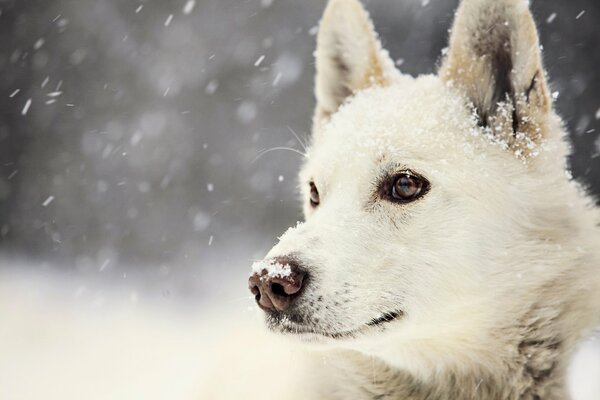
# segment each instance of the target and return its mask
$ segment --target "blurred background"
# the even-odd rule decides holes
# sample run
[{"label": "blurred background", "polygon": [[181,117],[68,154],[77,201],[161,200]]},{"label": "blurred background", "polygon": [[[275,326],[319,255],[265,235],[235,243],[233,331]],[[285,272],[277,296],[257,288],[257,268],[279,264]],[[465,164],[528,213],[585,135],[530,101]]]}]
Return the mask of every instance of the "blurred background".
[{"label": "blurred background", "polygon": [[[217,301],[245,311],[252,304],[245,294],[245,279],[252,259],[261,258],[281,232],[301,218],[295,176],[301,160],[295,152],[279,148],[303,149],[300,141],[308,139],[313,106],[314,45],[318,22],[326,1],[258,0],[0,0],[0,290],[6,309],[20,315],[24,304],[56,303],[76,314],[100,313],[126,303],[134,316],[146,307],[198,318]],[[598,197],[600,193],[600,3],[596,0],[532,0],[557,109],[568,126],[574,154],[570,161],[573,175]],[[373,0],[366,3],[381,37],[400,69],[409,74],[433,73],[446,42],[456,0]]]}]

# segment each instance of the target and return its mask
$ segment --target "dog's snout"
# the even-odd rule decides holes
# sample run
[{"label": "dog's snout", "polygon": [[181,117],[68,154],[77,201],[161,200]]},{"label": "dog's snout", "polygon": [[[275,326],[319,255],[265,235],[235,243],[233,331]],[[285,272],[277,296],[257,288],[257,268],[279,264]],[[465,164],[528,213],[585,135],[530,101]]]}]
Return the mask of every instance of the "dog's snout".
[{"label": "dog's snout", "polygon": [[297,261],[289,257],[278,257],[258,263],[253,267],[254,272],[249,279],[249,289],[253,294],[259,306],[267,311],[284,311],[290,307],[297,299],[301,295],[301,290],[306,282],[307,273],[301,267]]}]

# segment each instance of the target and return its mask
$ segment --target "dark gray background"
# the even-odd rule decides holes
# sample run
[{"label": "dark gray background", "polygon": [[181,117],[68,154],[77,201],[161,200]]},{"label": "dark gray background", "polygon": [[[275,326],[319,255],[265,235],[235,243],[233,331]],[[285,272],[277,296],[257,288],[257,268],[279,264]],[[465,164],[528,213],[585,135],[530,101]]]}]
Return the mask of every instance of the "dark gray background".
[{"label": "dark gray background", "polygon": [[[313,102],[314,51],[316,27],[325,2],[281,0],[197,0],[191,14],[183,13],[186,0],[127,1],[123,0],[0,0],[0,256],[31,259],[33,266],[87,276],[120,278],[129,272],[154,287],[179,293],[199,293],[214,286],[210,278],[221,272],[248,268],[251,259],[259,257],[272,245],[277,235],[301,217],[294,179],[301,158],[289,150],[272,151],[257,159],[262,150],[281,146],[302,149],[291,130],[306,138],[309,133]],[[600,3],[596,0],[532,0],[532,7],[539,27],[553,91],[558,92],[557,108],[571,131],[574,154],[571,163],[574,175],[600,194],[600,73]],[[374,0],[366,3],[384,42],[405,73],[434,73],[456,6],[456,0]],[[33,100],[26,115],[21,115],[28,99]],[[259,67],[254,63],[264,55]]]}]

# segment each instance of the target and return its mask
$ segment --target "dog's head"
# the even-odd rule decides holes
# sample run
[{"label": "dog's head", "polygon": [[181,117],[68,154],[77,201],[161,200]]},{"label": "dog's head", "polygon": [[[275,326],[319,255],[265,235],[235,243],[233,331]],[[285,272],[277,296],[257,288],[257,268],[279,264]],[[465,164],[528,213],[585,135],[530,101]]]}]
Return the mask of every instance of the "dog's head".
[{"label": "dog's head", "polygon": [[[553,114],[535,26],[525,0],[463,0],[457,14],[449,46],[438,75],[413,78],[401,74],[379,43],[368,16],[357,0],[330,0],[320,27],[317,52],[316,107],[312,142],[299,178],[306,221],[287,231],[262,262],[256,263],[249,284],[273,331],[331,343],[358,343],[376,346],[387,334],[416,340],[464,338],[488,334],[499,318],[507,317],[520,307],[509,299],[531,289],[539,280],[535,268],[544,250],[543,240],[552,240],[553,228],[563,223],[561,213],[548,213],[554,202],[563,204],[561,189],[566,183],[560,120]],[[535,270],[522,271],[524,263]],[[556,272],[548,270],[546,279]]]}]

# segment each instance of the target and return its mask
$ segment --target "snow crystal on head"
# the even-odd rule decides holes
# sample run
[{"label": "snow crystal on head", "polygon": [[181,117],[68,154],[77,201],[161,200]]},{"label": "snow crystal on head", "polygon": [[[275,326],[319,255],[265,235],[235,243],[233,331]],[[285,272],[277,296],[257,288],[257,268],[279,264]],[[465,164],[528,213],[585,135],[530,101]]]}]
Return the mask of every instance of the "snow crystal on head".
[{"label": "snow crystal on head", "polygon": [[295,226],[293,226],[289,227],[283,235],[279,238],[280,240],[286,235],[291,234],[296,231],[304,225],[304,222],[300,221],[297,221]]},{"label": "snow crystal on head", "polygon": [[[360,163],[376,154],[385,154],[401,158],[406,156],[406,149],[428,152],[435,148],[445,151],[463,149],[463,144],[477,142],[470,133],[477,129],[476,122],[465,104],[464,100],[436,76],[431,75],[417,78],[402,76],[393,85],[386,87],[375,87],[359,92],[339,109],[324,127],[317,144],[314,149],[317,157],[321,147],[325,150],[327,159],[332,159],[331,149],[336,147],[336,158],[343,159],[346,164],[349,160],[344,155],[352,154],[352,159]],[[326,142],[336,143],[329,147]],[[455,137],[458,132],[463,138]]]},{"label": "snow crystal on head", "polygon": [[252,266],[252,274],[261,275],[261,279],[274,278],[283,278],[291,276],[291,269],[289,265],[285,265],[278,262],[274,262],[273,260],[261,260],[253,263]]},{"label": "snow crystal on head", "polygon": [[[469,106],[467,100],[450,84],[431,74],[415,78],[401,76],[390,86],[374,87],[360,91],[354,96],[348,99],[323,127],[309,152],[311,164],[328,165],[329,171],[351,168],[351,163],[362,169],[374,160],[397,160],[414,164],[420,160],[428,160],[427,168],[444,169],[442,164],[455,160],[468,158],[484,166],[488,164],[487,157],[498,158],[510,153],[509,143],[504,140],[504,136],[485,129],[477,124],[477,116]],[[515,158],[524,162],[537,157],[545,149],[545,143],[536,143],[520,132],[510,137],[511,143],[520,144],[513,150]],[[327,173],[320,173],[321,179],[328,179]],[[491,145],[502,151],[490,150]],[[432,159],[432,154],[440,156]]]}]

